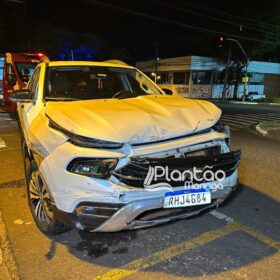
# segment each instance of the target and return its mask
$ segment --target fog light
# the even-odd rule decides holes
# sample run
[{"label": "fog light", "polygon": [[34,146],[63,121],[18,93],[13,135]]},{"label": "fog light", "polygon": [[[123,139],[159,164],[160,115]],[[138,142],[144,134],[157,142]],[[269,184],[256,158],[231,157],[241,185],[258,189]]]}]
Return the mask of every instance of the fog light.
[{"label": "fog light", "polygon": [[98,159],[78,158],[71,161],[67,168],[67,171],[77,174],[91,177],[102,178],[106,178],[110,176],[112,171],[115,167],[117,163],[117,159]]}]

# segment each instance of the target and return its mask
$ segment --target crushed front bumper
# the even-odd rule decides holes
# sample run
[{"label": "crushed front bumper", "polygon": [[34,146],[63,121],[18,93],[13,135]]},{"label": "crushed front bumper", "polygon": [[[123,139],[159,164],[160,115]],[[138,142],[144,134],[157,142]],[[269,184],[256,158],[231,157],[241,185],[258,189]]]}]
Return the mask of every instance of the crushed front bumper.
[{"label": "crushed front bumper", "polygon": [[76,228],[82,230],[97,232],[114,232],[129,229],[133,229],[153,226],[171,221],[177,219],[186,218],[197,214],[205,210],[219,205],[224,202],[227,197],[235,190],[238,184],[237,181],[237,170],[227,180],[231,182],[230,186],[224,186],[224,188],[211,193],[211,203],[206,205],[186,207],[181,208],[165,209],[163,207],[164,196],[153,198],[136,200],[127,204],[123,203],[113,203],[85,202],[78,205],[74,213],[71,214],[63,212],[57,209],[56,215],[60,217],[63,222],[68,225]]},{"label": "crushed front bumper", "polygon": [[[47,183],[54,198],[56,206],[56,215],[61,221],[78,229],[99,232],[113,232],[128,229],[132,229],[157,225],[173,220],[195,215],[206,209],[221,204],[232,192],[236,187],[238,183],[237,169],[241,155],[240,151],[229,152],[228,147],[224,140],[224,134],[220,140],[215,133],[209,141],[209,135],[205,138],[205,142],[191,145],[186,147],[194,151],[221,145],[223,153],[216,155],[192,157],[185,159],[160,159],[165,156],[151,158],[151,150],[137,150],[133,150],[133,158],[116,151],[100,151],[84,148],[78,148],[67,142],[59,147],[43,161],[40,167],[41,174],[48,179]],[[206,205],[191,207],[164,209],[163,203],[166,192],[166,188],[147,189],[143,182],[145,177],[138,171],[139,167],[147,175],[147,164],[154,167],[154,162],[184,170],[194,166],[202,168],[207,165],[211,165],[214,171],[220,169],[224,171],[226,175],[222,189],[211,190],[211,203]],[[78,175],[67,172],[67,167],[70,161],[78,155],[87,157],[120,158],[119,162],[125,161],[114,175],[119,181],[92,178]],[[179,186],[174,185],[173,191],[185,189],[183,185]],[[169,146],[161,149],[160,153],[164,150],[171,151]],[[61,166],[66,171],[61,173]],[[180,146],[185,147],[186,143],[182,143]],[[128,164],[129,160],[134,165]]]}]

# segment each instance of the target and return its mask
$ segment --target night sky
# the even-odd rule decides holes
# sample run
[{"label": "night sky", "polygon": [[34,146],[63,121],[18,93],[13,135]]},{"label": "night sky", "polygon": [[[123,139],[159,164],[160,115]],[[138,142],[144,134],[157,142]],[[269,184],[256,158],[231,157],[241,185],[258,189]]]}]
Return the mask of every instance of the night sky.
[{"label": "night sky", "polygon": [[[159,57],[168,57],[184,55],[208,55],[211,49],[211,54],[215,54],[215,50],[217,43],[218,34],[212,34],[205,32],[199,32],[191,29],[179,27],[175,24],[169,24],[139,16],[134,15],[111,8],[100,6],[90,0],[63,0],[55,1],[33,0],[28,0],[27,9],[27,17],[30,19],[40,23],[42,20],[51,22],[57,26],[67,26],[76,31],[81,32],[91,32],[104,38],[109,44],[127,49],[134,60],[143,59],[154,58],[155,54],[155,42],[158,42],[159,48]],[[169,0],[162,0],[158,1],[148,0],[141,1],[131,0],[120,0],[104,1],[100,0],[99,2],[110,4],[115,6],[166,19],[179,23],[183,23],[228,33],[257,38],[261,38],[265,34],[256,30],[243,28],[241,32],[239,26],[235,24],[241,24],[246,21],[236,18],[230,18],[225,15],[220,15],[213,11],[200,8],[205,7],[233,14],[242,17],[254,20],[262,19],[269,23],[271,14],[280,9],[280,1],[274,1],[268,0],[264,1],[238,0],[233,1],[207,0],[189,0],[185,1]],[[176,7],[188,10],[194,13],[200,13],[215,18],[232,21],[234,24],[225,24],[208,18],[175,9]],[[259,28],[259,23],[250,22],[252,28]],[[248,49],[253,42],[242,41]],[[174,6],[174,8],[163,5],[163,3]],[[190,5],[202,6],[196,7]]]}]

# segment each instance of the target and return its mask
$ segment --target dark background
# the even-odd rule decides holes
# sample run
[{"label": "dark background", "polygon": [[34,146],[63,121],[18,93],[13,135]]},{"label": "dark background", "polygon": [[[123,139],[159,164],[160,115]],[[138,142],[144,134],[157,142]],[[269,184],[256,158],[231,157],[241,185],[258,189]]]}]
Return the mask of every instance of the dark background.
[{"label": "dark background", "polygon": [[[78,59],[95,59],[116,58],[123,59],[131,63],[144,59],[154,59],[156,55],[155,46],[158,45],[158,56],[162,58],[167,57],[186,55],[197,55],[225,57],[227,52],[227,45],[222,48],[218,48],[218,38],[226,32],[230,37],[241,36],[251,39],[238,39],[242,44],[251,58],[269,61],[279,61],[280,1],[271,0],[261,1],[248,1],[193,0],[181,1],[173,0],[145,1],[126,0],[96,1],[103,4],[99,5],[92,0],[60,0],[56,1],[36,0],[26,0],[21,4],[8,1],[0,0],[1,5],[0,10],[0,51],[44,51],[54,59],[69,59],[69,50],[73,49]],[[212,30],[200,32],[193,28],[177,26],[181,23]],[[144,14],[140,15],[132,14],[128,11],[120,11],[115,7],[132,10]],[[152,15],[158,19],[148,19],[146,15]],[[172,21],[172,23],[162,22],[159,18]],[[263,42],[251,41],[252,37]],[[233,49],[236,55],[240,55],[238,50]],[[222,13],[229,13],[236,16],[227,15]],[[268,41],[276,43],[266,43],[262,41]],[[102,6],[108,4],[113,6]]]}]

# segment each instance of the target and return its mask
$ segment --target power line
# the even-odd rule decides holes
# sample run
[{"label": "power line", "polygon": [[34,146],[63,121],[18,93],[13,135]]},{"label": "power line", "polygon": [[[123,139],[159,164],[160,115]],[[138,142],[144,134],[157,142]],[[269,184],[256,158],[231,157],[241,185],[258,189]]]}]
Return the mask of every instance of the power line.
[{"label": "power line", "polygon": [[223,19],[215,17],[210,16],[205,14],[203,14],[190,10],[169,4],[165,2],[163,2],[156,0],[148,0],[150,1],[161,5],[175,9],[179,11],[180,11],[191,14],[206,18],[210,19],[214,21],[221,22],[239,27],[240,28],[241,26],[247,28],[245,29],[249,29],[257,31],[271,35],[275,35],[275,33],[268,31],[263,30],[258,28],[249,26]]},{"label": "power line", "polygon": [[93,0],[85,0],[85,1],[104,7],[114,10],[117,10],[122,12],[125,13],[131,14],[136,16],[148,18],[148,19],[162,22],[178,26],[185,28],[194,30],[205,33],[208,33],[221,36],[221,35],[235,38],[249,41],[258,42],[266,44],[269,44],[280,45],[280,42],[271,41],[267,40],[263,40],[255,38],[242,36],[243,35],[237,35],[225,32],[221,32],[214,30],[192,25],[174,21],[172,20],[162,18],[148,14],[129,9],[120,7],[107,3],[97,1]]},{"label": "power line", "polygon": [[280,27],[279,25],[276,25],[268,23],[261,21],[250,19],[243,17],[239,16],[229,13],[215,9],[206,7],[204,6],[193,4],[187,3],[184,1],[178,0],[174,0],[177,2],[182,4],[186,6],[187,5],[191,7],[195,7],[195,8],[207,10],[212,12],[216,12],[217,13],[225,16],[234,18],[239,19],[245,22],[251,22],[251,26],[253,22],[253,24],[257,24],[259,25],[260,23],[265,25],[273,27],[279,29]]}]

